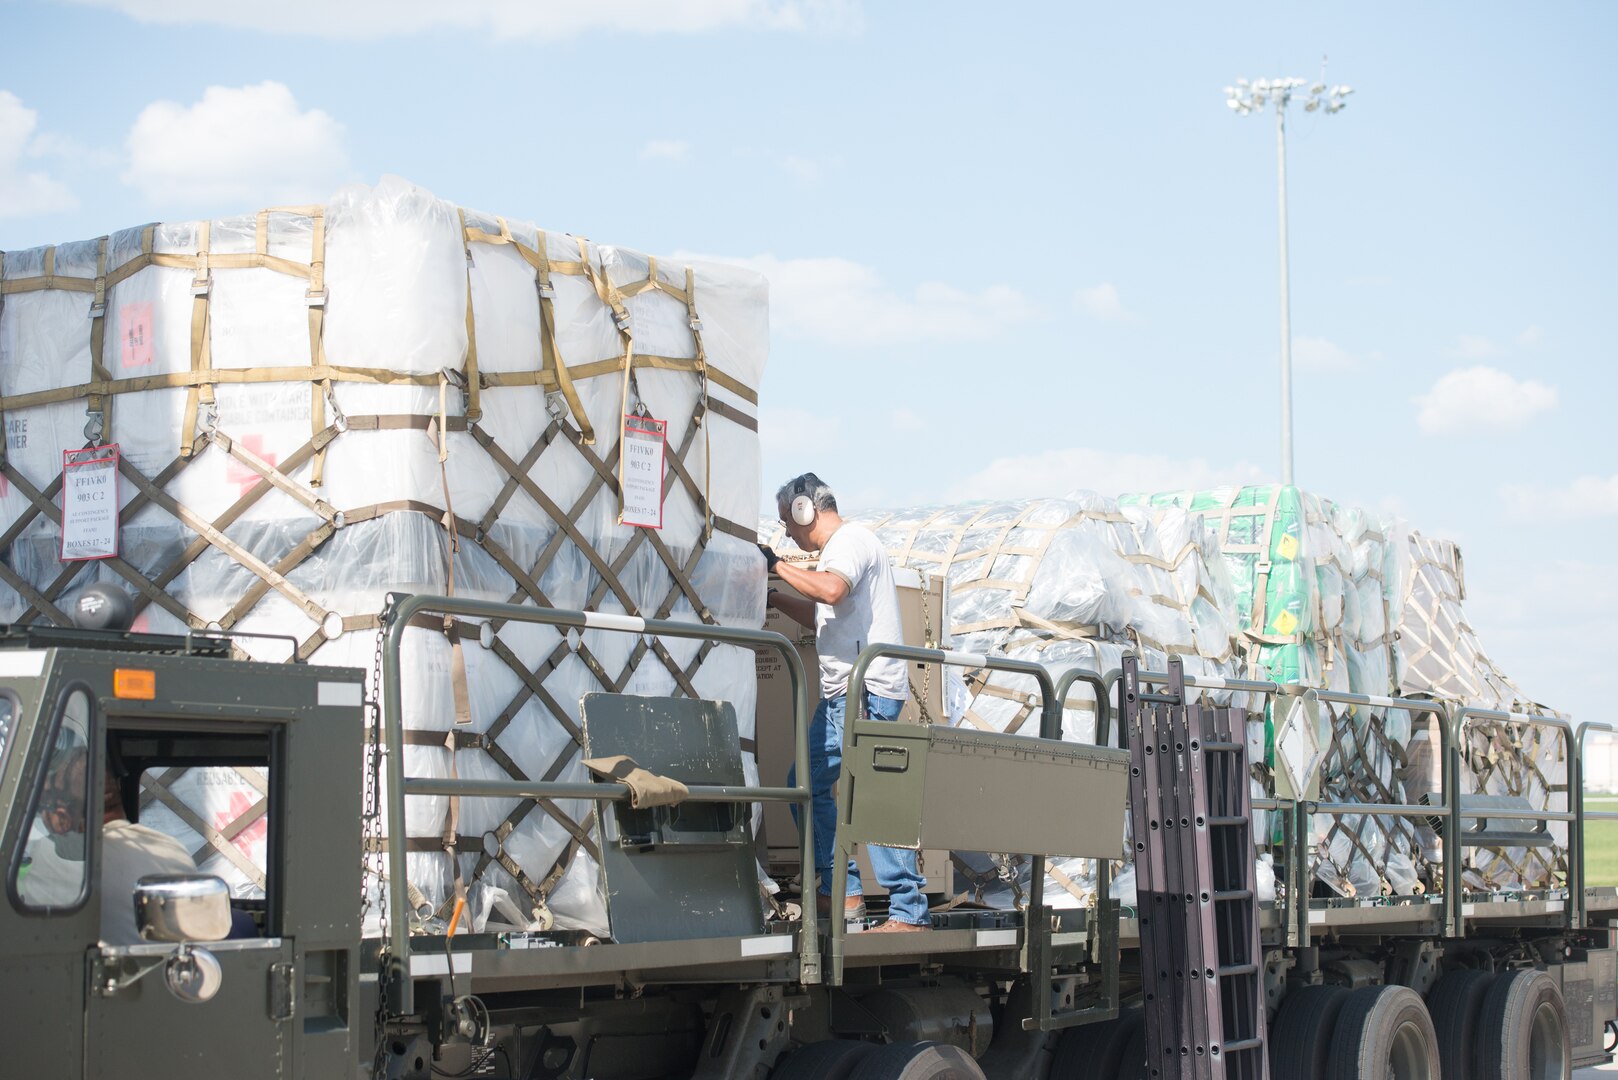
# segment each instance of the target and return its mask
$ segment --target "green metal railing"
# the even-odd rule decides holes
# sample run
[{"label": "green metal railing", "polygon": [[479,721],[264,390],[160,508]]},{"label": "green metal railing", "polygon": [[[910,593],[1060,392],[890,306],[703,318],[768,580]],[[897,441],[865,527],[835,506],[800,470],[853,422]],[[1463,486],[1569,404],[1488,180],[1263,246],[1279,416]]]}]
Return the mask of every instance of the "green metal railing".
[{"label": "green metal railing", "polygon": [[[388,903],[390,927],[389,987],[392,1007],[401,1015],[414,1012],[409,971],[410,941],[407,899],[405,799],[428,795],[528,799],[570,798],[617,801],[628,800],[629,788],[622,783],[476,780],[406,777],[404,770],[404,734],[401,683],[401,652],[406,630],[417,616],[426,615],[543,624],[565,629],[601,630],[718,642],[777,651],[786,663],[794,706],[794,757],[799,784],[789,787],[711,785],[689,787],[688,802],[789,802],[803,807],[799,854],[805,867],[813,866],[813,836],[808,809],[811,798],[808,761],[808,682],[795,646],[785,636],[771,631],[679,622],[622,615],[552,609],[441,596],[390,594],[383,620],[383,700],[387,786]],[[820,981],[816,915],[812,904],[805,906],[799,941],[799,978],[806,984]]]},{"label": "green metal railing", "polygon": [[[1453,704],[1450,708],[1450,735],[1444,762],[1453,770],[1450,775],[1451,796],[1445,805],[1448,823],[1444,848],[1446,917],[1446,932],[1452,936],[1464,936],[1464,884],[1461,878],[1461,846],[1459,842],[1463,820],[1492,816],[1567,822],[1570,826],[1568,860],[1571,867],[1583,861],[1582,831],[1571,827],[1580,814],[1577,810],[1551,811],[1513,810],[1489,814],[1464,811],[1461,805],[1460,774],[1462,740],[1466,721],[1472,718],[1519,726],[1544,726],[1557,730],[1570,757],[1576,756],[1578,751],[1571,721],[1560,717],[1512,713]],[[1572,895],[1574,874],[1571,869],[1566,877],[1569,895],[1564,911],[1564,919],[1569,928],[1582,928],[1582,919],[1575,923],[1575,908],[1582,908]],[[1582,812],[1582,790],[1578,801]],[[1581,769],[1570,768],[1570,775]]]},{"label": "green metal railing", "polygon": [[[1059,736],[1061,718],[1060,707],[1049,671],[1039,664],[1014,659],[903,645],[873,644],[864,649],[854,661],[847,684],[849,705],[846,709],[843,733],[843,759],[849,759],[856,722],[865,719],[864,687],[868,668],[876,659],[889,658],[921,663],[1005,671],[1034,678],[1041,688],[1041,733],[1043,737]],[[843,967],[845,927],[844,920],[834,915],[828,922],[827,962],[829,985],[840,985]],[[832,880],[829,885],[833,911],[846,891],[848,861],[852,848],[839,831],[833,846]],[[841,784],[838,793],[838,822],[846,821],[849,813],[850,785]],[[805,873],[805,891],[809,888],[810,873]],[[1042,884],[1043,873],[1035,879]]]},{"label": "green metal railing", "polygon": [[1572,927],[1581,928],[1587,925],[1588,897],[1586,892],[1587,870],[1586,864],[1585,825],[1589,820],[1618,820],[1618,811],[1589,811],[1584,808],[1585,756],[1585,738],[1592,730],[1611,736],[1616,730],[1613,724],[1597,721],[1588,721],[1579,725],[1574,734],[1574,744],[1577,752],[1573,756],[1570,772],[1570,790],[1579,793],[1574,805],[1575,817],[1573,832],[1578,838],[1578,858],[1573,858],[1570,851],[1570,872],[1575,882],[1570,885],[1570,919]]},{"label": "green metal railing", "polygon": [[[1102,676],[1087,670],[1068,671],[1058,689],[1046,667],[1029,661],[928,648],[877,644],[867,647],[854,662],[848,681],[849,705],[843,732],[845,762],[851,753],[856,723],[865,719],[865,680],[869,666],[879,658],[1011,673],[1034,679],[1040,688],[1040,739],[1062,742],[1061,726],[1066,693],[1077,680],[1094,687],[1098,704],[1097,745],[1106,746],[1109,682]],[[1098,894],[1098,913],[1111,912],[1100,916],[1102,943],[1098,951],[1104,970],[1103,1005],[1054,1015],[1049,992],[1036,982],[1033,997],[1035,1015],[1024,1021],[1025,1027],[1047,1030],[1116,1017],[1118,1006],[1118,907],[1107,907],[1103,875],[1102,892]],[[1035,854],[1032,864],[1021,960],[1022,971],[1047,981],[1052,963],[1052,913],[1043,903],[1046,858]],[[828,970],[833,984],[841,978],[845,930],[843,920],[834,918],[828,924]],[[836,899],[846,890],[847,862],[852,845],[840,838],[835,845],[830,893]],[[839,790],[839,822],[848,820],[851,792],[846,784]]]},{"label": "green metal railing", "polygon": [[[1615,733],[1614,725],[1587,721],[1576,728],[1563,717],[1503,712],[1438,700],[1352,694],[1278,682],[1186,675],[1186,687],[1258,695],[1278,705],[1293,698],[1373,709],[1397,709],[1437,717],[1442,771],[1434,804],[1403,804],[1296,798],[1253,798],[1250,808],[1279,813],[1286,879],[1278,898],[1288,945],[1310,944],[1310,852],[1313,816],[1354,814],[1419,819],[1443,817],[1447,824],[1442,860],[1444,933],[1451,938],[1466,934],[1465,892],[1461,877],[1463,822],[1492,816],[1566,822],[1570,826],[1565,923],[1571,930],[1585,927],[1587,912],[1584,824],[1592,820],[1618,820],[1618,812],[1585,811],[1583,801],[1585,739],[1592,732]],[[401,654],[405,629],[422,615],[544,624],[564,629],[601,630],[718,642],[774,650],[784,658],[793,696],[795,784],[787,787],[695,786],[688,797],[697,802],[787,802],[801,807],[799,836],[806,902],[811,892],[814,860],[808,741],[811,689],[793,642],[776,632],[443,597],[390,595],[384,621],[383,683],[384,751],[386,755],[390,1005],[401,1014],[413,1012],[406,865],[405,799],[421,796],[626,800],[630,791],[619,783],[443,779],[405,776]],[[1567,810],[1481,810],[1462,807],[1462,743],[1469,721],[1554,728],[1570,758],[1570,793]],[[856,722],[865,719],[864,687],[869,666],[880,658],[1002,672],[1033,678],[1040,688],[1040,738],[1059,741],[1066,697],[1076,683],[1089,684],[1096,700],[1095,746],[1124,746],[1126,733],[1115,725],[1113,694],[1121,673],[1070,669],[1056,682],[1045,666],[1026,660],[880,643],[862,651],[848,678],[850,705],[844,732],[845,752]],[[1103,967],[1102,1006],[1052,1017],[1049,994],[1034,993],[1037,1013],[1029,1025],[1054,1027],[1115,1016],[1118,1005],[1118,905],[1110,903],[1111,860],[1097,859],[1097,931],[1089,934],[1089,958]],[[845,932],[843,919],[831,917],[822,967],[815,905],[804,903],[798,942],[799,981],[806,984],[841,980]],[[1051,970],[1052,920],[1044,903],[1045,857],[1034,856],[1021,964],[1029,974]],[[846,890],[847,858],[839,844],[830,887],[834,898]],[[1166,685],[1167,673],[1141,671],[1141,684]]]},{"label": "green metal railing", "polygon": [[[1448,937],[1465,936],[1465,888],[1462,880],[1463,822],[1491,817],[1565,822],[1569,824],[1566,925],[1570,929],[1584,928],[1585,914],[1583,821],[1618,818],[1618,812],[1585,812],[1582,798],[1583,740],[1590,730],[1613,731],[1612,725],[1590,722],[1574,730],[1569,720],[1556,716],[1504,712],[1439,700],[1355,694],[1274,682],[1185,676],[1187,687],[1258,694],[1279,703],[1283,698],[1298,698],[1376,709],[1396,709],[1437,716],[1441,761],[1440,787],[1434,804],[1371,803],[1341,800],[1268,798],[1251,800],[1252,809],[1281,812],[1287,881],[1281,900],[1288,945],[1309,944],[1309,845],[1312,816],[1352,814],[1427,819],[1442,816],[1446,822],[1442,859],[1444,931]],[[1467,809],[1462,804],[1461,753],[1466,726],[1473,719],[1508,725],[1547,727],[1559,732],[1570,761],[1570,790],[1580,793],[1567,810]],[[1161,685],[1169,681],[1166,672],[1141,672],[1141,682]]]},{"label": "green metal railing", "polygon": [[[1095,860],[1096,869],[1095,902],[1096,926],[1089,935],[1088,961],[1101,966],[1103,975],[1101,1004],[1075,1014],[1072,1023],[1086,1022],[1082,1019],[1108,1020],[1117,1016],[1121,1003],[1119,984],[1120,951],[1119,928],[1121,905],[1110,898],[1112,859],[1099,858]],[[1061,738],[1060,715],[1066,711],[1067,696],[1076,682],[1084,682],[1092,688],[1096,714],[1093,744],[1102,747],[1112,746],[1111,723],[1111,688],[1122,676],[1121,669],[1111,669],[1103,675],[1080,667],[1068,670],[1056,683],[1055,697],[1059,710],[1057,738]],[[1042,858],[1035,870],[1035,880],[1042,895],[1044,874]],[[1044,919],[1045,932],[1040,935],[1047,950],[1042,956],[1049,958],[1049,919]],[[1049,1016],[1048,1002],[1034,1020]],[[1048,958],[1042,967],[1049,967]]]}]

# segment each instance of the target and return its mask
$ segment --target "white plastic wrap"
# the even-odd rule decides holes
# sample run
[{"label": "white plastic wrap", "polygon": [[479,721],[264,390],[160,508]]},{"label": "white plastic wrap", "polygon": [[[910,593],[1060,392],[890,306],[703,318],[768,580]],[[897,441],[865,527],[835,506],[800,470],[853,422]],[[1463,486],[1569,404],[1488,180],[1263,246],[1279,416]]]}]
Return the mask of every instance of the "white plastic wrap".
[{"label": "white plastic wrap", "polygon": [[[749,537],[761,495],[755,396],[769,346],[766,283],[750,271],[707,263],[688,267],[459,208],[399,179],[343,190],[319,213],[291,211],[127,230],[105,239],[4,255],[0,350],[9,468],[29,486],[46,493],[62,471],[62,451],[86,446],[91,390],[103,390],[103,438],[178,505],[171,511],[124,479],[120,536],[122,560],[63,567],[55,521],[20,483],[0,481],[0,531],[16,532],[0,559],[0,619],[58,617],[37,596],[61,609],[90,581],[153,581],[168,599],[141,605],[136,628],[163,631],[209,626],[293,637],[313,662],[371,667],[376,632],[354,629],[328,642],[319,632],[325,615],[374,616],[388,591],[427,592],[752,627],[763,624],[763,563]],[[680,678],[650,649],[627,671],[638,636],[594,631],[569,639],[571,653],[552,669],[544,664],[562,637],[553,629],[509,622],[498,635],[574,722],[584,692],[677,693],[686,676],[698,694],[734,702],[743,739],[753,735],[752,654],[673,639],[664,643]],[[504,718],[497,745],[529,777],[583,778],[571,737],[506,662],[473,639],[463,639],[474,732]],[[659,551],[638,529],[617,524],[616,447],[625,391],[626,333],[640,362],[629,387],[629,406],[667,423],[667,451],[685,475],[666,469]],[[415,629],[406,637],[405,727],[445,730],[455,717],[447,637]],[[597,868],[581,849],[545,899],[558,924],[606,932]],[[533,883],[544,879],[572,838],[559,820],[532,808],[503,842]],[[538,899],[496,865],[473,885],[473,917],[535,916]],[[175,789],[204,820],[230,822],[248,787],[199,775]],[[445,855],[411,854],[410,877],[429,905],[442,906],[452,881]],[[462,799],[460,833],[473,837],[498,827],[516,803]],[[447,800],[415,798],[406,810],[412,839],[441,836]],[[570,377],[579,408],[569,409],[543,342],[540,295],[548,289],[556,360]],[[404,753],[409,774],[448,776],[449,751],[412,744]],[[510,777],[491,756],[470,748],[454,755],[460,777]],[[96,289],[104,293],[102,366],[111,384],[94,380],[91,340]],[[212,405],[181,382],[200,368],[211,369]],[[285,660],[286,643],[243,639],[251,654]],[[66,400],[39,403],[21,396],[66,388]],[[466,383],[475,344],[478,417]],[[276,487],[263,484],[253,458],[278,471]],[[533,256],[541,252],[552,273],[543,291]],[[590,821],[583,803],[560,806],[576,823]],[[582,648],[613,684],[608,686],[578,655]],[[193,344],[203,310],[204,361]],[[454,540],[442,525],[447,511],[459,522]],[[478,856],[461,855],[462,873],[471,874]],[[212,524],[229,543],[203,540]]]}]

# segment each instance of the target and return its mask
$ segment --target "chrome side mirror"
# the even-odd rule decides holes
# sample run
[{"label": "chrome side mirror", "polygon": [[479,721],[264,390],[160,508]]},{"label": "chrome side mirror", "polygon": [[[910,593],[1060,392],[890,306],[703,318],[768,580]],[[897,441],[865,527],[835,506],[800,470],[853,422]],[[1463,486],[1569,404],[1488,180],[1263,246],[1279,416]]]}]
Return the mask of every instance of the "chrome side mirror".
[{"label": "chrome side mirror", "polygon": [[165,982],[171,994],[183,1003],[204,1003],[212,999],[222,986],[223,974],[219,961],[209,950],[182,943],[175,955],[168,958],[164,965]]},{"label": "chrome side mirror", "polygon": [[229,889],[223,880],[216,876],[196,874],[142,876],[138,881],[134,893],[135,919],[141,938],[146,941],[175,942],[219,941],[228,937],[232,926]]}]

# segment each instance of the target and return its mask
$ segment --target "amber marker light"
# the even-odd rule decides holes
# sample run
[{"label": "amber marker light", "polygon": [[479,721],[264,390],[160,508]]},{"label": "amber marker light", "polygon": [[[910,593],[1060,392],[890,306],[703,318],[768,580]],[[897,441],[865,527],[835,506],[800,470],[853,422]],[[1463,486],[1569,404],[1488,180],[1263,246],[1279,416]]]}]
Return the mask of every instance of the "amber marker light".
[{"label": "amber marker light", "polygon": [[114,671],[113,684],[114,696],[120,699],[155,700],[155,671],[145,669],[129,669],[119,668]]}]

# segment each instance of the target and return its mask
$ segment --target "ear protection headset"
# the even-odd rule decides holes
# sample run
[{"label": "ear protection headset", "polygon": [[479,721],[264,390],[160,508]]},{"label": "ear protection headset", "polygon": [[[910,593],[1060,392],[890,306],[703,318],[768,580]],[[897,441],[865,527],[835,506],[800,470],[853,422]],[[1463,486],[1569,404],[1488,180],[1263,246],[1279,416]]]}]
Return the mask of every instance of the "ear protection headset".
[{"label": "ear protection headset", "polygon": [[792,520],[800,526],[807,527],[813,524],[818,514],[812,498],[807,493],[807,486],[805,480],[801,477],[794,482],[794,493],[789,510]]}]

